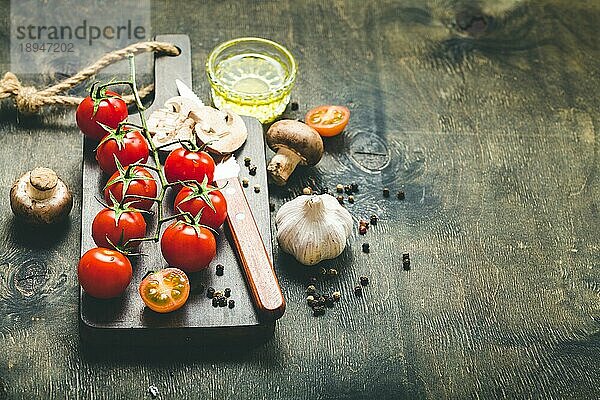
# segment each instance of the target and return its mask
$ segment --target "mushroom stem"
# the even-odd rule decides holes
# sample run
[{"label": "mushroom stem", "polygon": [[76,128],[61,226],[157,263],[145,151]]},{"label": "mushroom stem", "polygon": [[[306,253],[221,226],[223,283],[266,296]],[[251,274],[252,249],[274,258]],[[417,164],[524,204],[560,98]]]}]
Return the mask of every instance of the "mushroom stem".
[{"label": "mushroom stem", "polygon": [[27,183],[27,192],[32,199],[38,201],[43,201],[53,196],[58,182],[58,178],[55,172],[48,168],[36,168],[29,173],[29,179]]},{"label": "mushroom stem", "polygon": [[282,186],[286,184],[289,177],[295,169],[297,165],[301,160],[301,157],[295,152],[284,147],[280,147],[277,152],[277,153],[271,160],[267,168],[267,170],[275,183],[280,186]]}]

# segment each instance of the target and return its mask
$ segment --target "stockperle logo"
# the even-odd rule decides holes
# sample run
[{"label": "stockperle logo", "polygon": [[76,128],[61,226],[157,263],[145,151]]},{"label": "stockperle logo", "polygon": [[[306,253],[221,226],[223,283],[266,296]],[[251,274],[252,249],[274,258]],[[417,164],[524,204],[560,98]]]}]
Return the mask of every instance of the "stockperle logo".
[{"label": "stockperle logo", "polygon": [[[106,53],[140,41],[152,40],[151,24],[150,0],[11,0],[10,20],[11,26],[10,32],[11,70],[17,73],[45,73],[70,75],[91,63]],[[127,72],[126,62],[125,65],[117,64],[104,71],[107,75]],[[150,63],[150,57],[140,57],[137,63],[142,69]]]}]

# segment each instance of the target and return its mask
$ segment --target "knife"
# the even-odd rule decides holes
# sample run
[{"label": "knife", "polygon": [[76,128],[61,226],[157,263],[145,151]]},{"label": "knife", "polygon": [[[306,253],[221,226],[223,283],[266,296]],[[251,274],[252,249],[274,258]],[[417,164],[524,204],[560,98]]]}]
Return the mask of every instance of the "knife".
[{"label": "knife", "polygon": [[[255,219],[251,211],[238,177],[241,169],[233,154],[216,165],[214,179],[218,186],[223,188],[222,193],[227,201],[227,222],[231,232],[234,247],[243,267],[252,298],[261,316],[270,319],[277,319],[282,316],[285,310],[285,302],[272,263],[259,232]],[[180,95],[202,104],[197,95],[186,85],[181,81],[177,79],[176,84]]]},{"label": "knife", "polygon": [[260,314],[269,319],[279,319],[285,311],[285,302],[269,256],[239,180],[240,166],[232,154],[227,160],[216,165],[214,179],[221,188],[227,203],[227,222],[231,232],[234,246],[243,267],[253,300]]}]

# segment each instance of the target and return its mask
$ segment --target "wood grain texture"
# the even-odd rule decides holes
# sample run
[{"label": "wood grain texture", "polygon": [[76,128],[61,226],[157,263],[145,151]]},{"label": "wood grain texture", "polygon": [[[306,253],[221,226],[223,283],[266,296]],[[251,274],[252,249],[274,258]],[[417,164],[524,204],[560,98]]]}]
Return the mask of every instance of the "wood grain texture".
[{"label": "wood grain texture", "polygon": [[[42,163],[55,169],[76,192],[71,224],[49,235],[20,227],[12,221],[6,196],[0,216],[0,340],[0,399],[56,398],[149,399],[148,386],[156,385],[162,399],[203,398],[235,399],[494,398],[600,398],[600,318],[598,133],[599,81],[598,72],[600,7],[595,2],[490,0],[338,1],[309,1],[154,2],[153,33],[186,32],[192,40],[194,87],[204,94],[209,90],[203,74],[206,55],[217,43],[236,36],[261,35],[285,44],[298,59],[300,73],[293,94],[301,109],[286,115],[299,119],[309,107],[323,103],[347,103],[353,115],[345,135],[325,142],[326,154],[318,166],[297,171],[286,189],[269,188],[276,207],[299,194],[304,185],[320,188],[354,180],[361,186],[355,204],[346,206],[357,220],[376,212],[382,220],[363,237],[354,233],[344,254],[322,266],[339,268],[340,275],[319,281],[320,290],[341,289],[343,300],[324,317],[314,318],[304,303],[306,279],[312,272],[276,250],[274,262],[288,305],[272,340],[256,349],[191,354],[111,354],[103,348],[85,356],[78,345],[76,265],[79,239],[81,141],[70,112],[18,120],[11,104],[0,104],[0,182],[5,194],[20,172]],[[0,4],[0,68],[9,70],[7,4]],[[364,273],[371,281],[362,298],[354,298],[351,290]],[[379,196],[382,186],[407,192],[404,201]],[[401,253],[411,252],[412,271],[402,271]],[[371,243],[370,255],[359,251],[363,241]],[[30,145],[30,154],[16,150]]]}]

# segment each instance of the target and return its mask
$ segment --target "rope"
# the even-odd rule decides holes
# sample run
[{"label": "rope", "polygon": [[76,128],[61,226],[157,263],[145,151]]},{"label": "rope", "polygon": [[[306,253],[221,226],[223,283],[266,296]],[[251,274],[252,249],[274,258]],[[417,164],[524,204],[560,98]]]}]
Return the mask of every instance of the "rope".
[{"label": "rope", "polygon": [[[33,86],[23,86],[15,74],[8,71],[0,81],[0,99],[12,97],[19,112],[26,114],[34,114],[44,105],[77,106],[84,98],[58,94],[68,90],[91,77],[104,68],[125,58],[130,54],[136,55],[141,53],[152,52],[173,56],[178,55],[180,51],[174,44],[152,41],[154,42],[140,42],[106,54],[93,64],[80,71],[75,75],[65,80],[47,88],[39,91]],[[143,98],[154,90],[154,85],[149,85],[139,90],[139,95]],[[122,97],[128,103],[133,102],[133,95]]]}]

